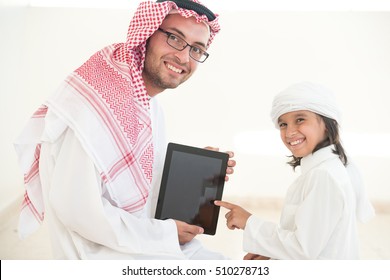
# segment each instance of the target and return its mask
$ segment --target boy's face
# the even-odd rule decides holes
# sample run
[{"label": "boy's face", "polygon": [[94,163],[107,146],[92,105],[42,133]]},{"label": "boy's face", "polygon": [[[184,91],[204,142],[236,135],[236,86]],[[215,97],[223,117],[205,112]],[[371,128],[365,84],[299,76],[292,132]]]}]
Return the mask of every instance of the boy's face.
[{"label": "boy's face", "polygon": [[318,144],[326,139],[326,130],[324,121],[320,116],[310,111],[304,110],[286,113],[279,117],[279,125],[281,138],[286,147],[290,150],[295,157],[304,157],[312,153],[315,148]]},{"label": "boy's face", "polygon": [[[192,76],[198,66],[198,62],[190,58],[188,45],[183,51],[176,50],[167,43],[167,34],[157,30],[149,39],[147,45],[144,69],[142,75],[145,82],[146,88],[149,95],[153,96],[168,88],[175,88]],[[205,50],[209,39],[210,34],[209,27],[204,23],[197,23],[194,17],[185,18],[178,14],[170,14],[164,20],[160,28],[177,36],[184,40],[190,45],[199,47]]]}]

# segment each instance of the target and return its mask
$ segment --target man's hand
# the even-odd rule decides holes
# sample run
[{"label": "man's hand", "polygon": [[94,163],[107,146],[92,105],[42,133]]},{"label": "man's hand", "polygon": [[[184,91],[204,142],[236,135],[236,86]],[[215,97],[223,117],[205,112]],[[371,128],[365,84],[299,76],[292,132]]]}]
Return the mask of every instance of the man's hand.
[{"label": "man's hand", "polygon": [[199,234],[203,234],[204,230],[200,227],[199,226],[191,225],[181,221],[175,220],[174,220],[176,224],[178,233],[179,245],[183,245],[191,241],[195,236]]},{"label": "man's hand", "polygon": [[[225,179],[226,183],[229,179],[229,175],[234,173],[234,168],[236,164],[236,161],[232,159],[234,156],[234,152],[230,151],[226,151],[225,153],[227,153],[229,155],[228,166],[226,170],[226,174]],[[215,151],[219,151],[219,148],[217,148],[208,146],[204,149]]]}]

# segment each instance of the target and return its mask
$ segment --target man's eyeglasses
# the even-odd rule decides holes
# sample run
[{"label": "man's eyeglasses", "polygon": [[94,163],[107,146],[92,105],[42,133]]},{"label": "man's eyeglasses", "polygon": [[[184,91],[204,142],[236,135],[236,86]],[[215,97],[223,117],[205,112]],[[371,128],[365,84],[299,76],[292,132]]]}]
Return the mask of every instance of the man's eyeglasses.
[{"label": "man's eyeglasses", "polygon": [[175,49],[181,51],[185,49],[188,45],[190,48],[189,53],[190,57],[196,61],[203,63],[207,58],[208,58],[209,54],[200,48],[189,44],[184,40],[176,35],[172,33],[159,28],[158,30],[166,34],[167,36],[167,44],[174,48]]}]

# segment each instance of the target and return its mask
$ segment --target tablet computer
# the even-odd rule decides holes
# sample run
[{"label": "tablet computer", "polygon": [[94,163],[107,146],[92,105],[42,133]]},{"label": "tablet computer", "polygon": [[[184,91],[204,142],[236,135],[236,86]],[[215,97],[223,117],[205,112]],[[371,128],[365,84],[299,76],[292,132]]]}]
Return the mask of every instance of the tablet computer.
[{"label": "tablet computer", "polygon": [[159,195],[156,209],[155,218],[160,219],[173,219],[183,221],[189,224],[201,226],[204,230],[204,234],[214,235],[216,231],[220,207],[214,205],[214,200],[221,200],[224,186],[227,165],[229,157],[227,153],[218,152],[174,143],[169,143],[167,149]]}]

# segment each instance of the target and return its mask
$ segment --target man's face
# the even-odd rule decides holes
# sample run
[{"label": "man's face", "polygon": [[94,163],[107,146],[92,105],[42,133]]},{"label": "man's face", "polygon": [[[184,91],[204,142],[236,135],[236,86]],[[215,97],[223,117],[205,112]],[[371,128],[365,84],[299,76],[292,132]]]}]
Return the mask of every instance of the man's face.
[{"label": "man's face", "polygon": [[[190,49],[188,45],[184,50],[180,51],[167,44],[167,34],[157,30],[149,39],[147,45],[144,69],[142,75],[149,95],[153,96],[169,88],[175,88],[188,79],[196,70],[199,62],[196,61],[189,56]],[[193,17],[185,18],[178,14],[171,14],[165,18],[160,28],[184,40],[189,44],[200,48],[206,51],[206,47],[210,34],[209,27],[204,23],[197,23]]]}]

